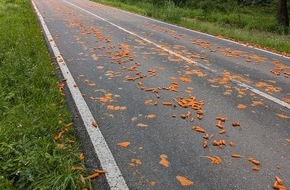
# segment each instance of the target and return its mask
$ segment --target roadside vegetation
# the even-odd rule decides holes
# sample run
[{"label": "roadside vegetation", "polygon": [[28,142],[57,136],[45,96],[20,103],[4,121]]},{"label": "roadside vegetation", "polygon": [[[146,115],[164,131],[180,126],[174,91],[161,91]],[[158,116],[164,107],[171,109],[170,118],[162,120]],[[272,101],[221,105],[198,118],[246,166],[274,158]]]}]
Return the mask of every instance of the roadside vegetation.
[{"label": "roadside vegetation", "polygon": [[[290,31],[289,27],[277,20],[279,0],[193,0],[174,0],[172,1],[158,0],[93,0],[93,1],[109,5],[140,14],[151,17],[188,28],[216,35],[257,46],[260,46],[266,49],[270,49],[289,54],[290,52]],[[288,5],[288,14],[290,10]]]},{"label": "roadside vegetation", "polygon": [[57,85],[57,78],[41,33],[39,25],[30,2],[25,0],[1,0],[0,3],[0,189],[6,190],[15,189],[22,189],[26,190],[33,189],[65,190],[82,189],[90,186],[89,181],[82,178],[83,172],[83,157],[80,158],[80,147],[75,137],[74,129],[71,123],[72,119],[69,113],[63,96],[60,91],[61,85]]}]

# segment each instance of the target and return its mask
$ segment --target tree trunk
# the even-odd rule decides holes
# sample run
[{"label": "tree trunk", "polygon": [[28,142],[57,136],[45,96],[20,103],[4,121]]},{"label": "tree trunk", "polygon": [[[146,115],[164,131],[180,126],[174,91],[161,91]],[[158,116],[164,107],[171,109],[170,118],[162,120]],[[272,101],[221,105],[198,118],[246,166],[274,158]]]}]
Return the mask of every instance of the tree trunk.
[{"label": "tree trunk", "polygon": [[286,27],[289,27],[289,20],[287,6],[287,0],[279,0],[278,15],[278,20],[280,24]]}]

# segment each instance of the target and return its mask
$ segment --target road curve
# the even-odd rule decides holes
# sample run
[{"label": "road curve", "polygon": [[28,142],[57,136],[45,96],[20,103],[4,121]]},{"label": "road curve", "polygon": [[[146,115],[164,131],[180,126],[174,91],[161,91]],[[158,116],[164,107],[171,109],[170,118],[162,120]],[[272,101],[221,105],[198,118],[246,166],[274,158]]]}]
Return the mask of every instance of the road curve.
[{"label": "road curve", "polygon": [[[290,188],[290,79],[290,58],[193,31],[174,26],[85,0],[36,0],[34,1],[45,21],[73,77],[101,131],[129,189],[272,189],[276,176],[283,179],[285,187]],[[87,148],[86,152],[94,151]]]}]

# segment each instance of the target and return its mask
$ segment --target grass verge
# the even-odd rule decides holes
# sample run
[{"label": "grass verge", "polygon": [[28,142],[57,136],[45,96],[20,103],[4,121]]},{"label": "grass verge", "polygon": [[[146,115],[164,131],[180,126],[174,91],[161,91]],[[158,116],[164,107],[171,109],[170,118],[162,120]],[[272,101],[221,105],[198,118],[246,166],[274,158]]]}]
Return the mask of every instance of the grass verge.
[{"label": "grass verge", "polygon": [[[276,22],[274,13],[269,14],[268,8],[246,7],[235,10],[224,12],[220,12],[216,10],[209,9],[178,7],[171,1],[167,1],[161,6],[157,6],[147,1],[123,0],[91,0],[96,2],[108,5],[139,14],[151,17],[174,24],[191,29],[196,30],[240,42],[281,53],[289,56],[290,52],[290,35],[285,34]],[[272,7],[270,11],[273,12],[274,8]]]},{"label": "grass verge", "polygon": [[[70,190],[77,189],[81,189],[90,186],[89,182],[81,177],[83,174],[83,162],[80,158],[80,149],[75,137],[74,129],[71,122],[72,119],[69,113],[63,96],[60,92],[54,69],[51,64],[50,58],[37,20],[29,0],[0,0],[0,6],[0,99],[0,189],[10,190],[11,189],[50,189]],[[58,133],[59,135],[55,140]]]}]

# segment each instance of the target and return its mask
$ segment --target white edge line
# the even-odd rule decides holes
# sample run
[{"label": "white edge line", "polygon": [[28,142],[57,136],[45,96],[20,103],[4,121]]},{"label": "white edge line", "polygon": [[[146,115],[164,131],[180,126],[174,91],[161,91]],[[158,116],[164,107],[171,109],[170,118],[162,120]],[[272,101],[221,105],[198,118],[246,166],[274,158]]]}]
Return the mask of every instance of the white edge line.
[{"label": "white edge line", "polygon": [[127,11],[106,5],[100,3],[89,1],[89,2],[102,5],[104,6],[108,6],[109,7],[120,11],[138,16],[146,19],[164,24],[170,26],[181,29],[186,30],[191,32],[196,33],[210,37],[222,40],[228,42],[232,43],[257,50],[260,51],[274,55],[290,60],[290,57],[288,56],[277,53],[267,50],[263,49],[250,45],[248,45],[244,43],[231,40],[216,36],[206,33],[202,32],[187,28],[172,24],[164,22],[163,21],[148,17],[135,13]]},{"label": "white edge line", "polygon": [[[162,46],[143,37],[122,27],[115,24],[97,15],[78,6],[65,0],[62,0],[65,2],[87,13],[104,21],[119,29],[136,37],[142,40],[155,46],[156,47],[161,49],[184,60],[188,62],[193,63],[197,66],[204,69],[210,71],[208,72],[214,73],[220,76],[222,75],[217,72],[217,71],[210,68],[202,64],[196,62],[191,59],[188,58],[181,55],[170,50],[165,48]],[[267,94],[253,87],[241,82],[236,80],[230,79],[231,81],[239,86],[243,87],[267,99],[280,105],[289,109],[290,109],[290,104],[287,103],[274,97]]]},{"label": "white edge line", "polygon": [[55,43],[43,18],[35,4],[32,0],[32,3],[35,10],[40,21],[45,34],[55,56],[63,75],[67,79],[66,82],[68,87],[78,110],[83,121],[86,129],[88,133],[96,153],[100,161],[102,167],[107,173],[105,174],[109,185],[111,190],[127,190],[129,189],[113,156],[101,132],[98,127],[93,127],[91,123],[95,120],[85,101],[82,96],[81,92],[78,88],[74,86],[76,83],[60,53],[60,52]]}]

